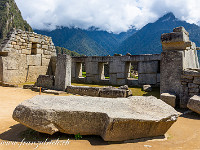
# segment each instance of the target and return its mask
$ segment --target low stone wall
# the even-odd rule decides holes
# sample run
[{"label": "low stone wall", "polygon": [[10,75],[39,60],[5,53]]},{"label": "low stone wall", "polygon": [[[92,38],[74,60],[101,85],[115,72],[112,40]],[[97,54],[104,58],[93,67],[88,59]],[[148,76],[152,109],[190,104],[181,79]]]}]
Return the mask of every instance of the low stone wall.
[{"label": "low stone wall", "polygon": [[182,87],[182,91],[183,90],[180,104],[184,106],[187,106],[187,104],[190,98],[195,95],[199,95],[200,93],[200,69],[187,69],[182,72],[181,81]]},{"label": "low stone wall", "polygon": [[84,95],[91,96],[99,97],[100,88],[96,87],[81,86],[67,86],[66,91],[67,93],[76,94],[84,96]]},{"label": "low stone wall", "polygon": [[113,98],[122,97],[127,97],[133,94],[131,92],[130,90],[114,88],[115,87],[107,87],[103,88],[97,87],[79,86],[67,86],[66,91],[67,93],[76,94],[84,96],[84,95],[86,96],[103,97]]}]

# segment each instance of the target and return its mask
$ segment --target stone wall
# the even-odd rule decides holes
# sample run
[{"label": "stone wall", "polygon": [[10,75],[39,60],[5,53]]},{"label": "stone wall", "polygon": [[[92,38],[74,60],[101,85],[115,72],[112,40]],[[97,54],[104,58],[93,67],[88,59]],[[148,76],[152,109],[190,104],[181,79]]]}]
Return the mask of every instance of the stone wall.
[{"label": "stone wall", "polygon": [[[149,84],[157,86],[159,86],[160,80],[160,55],[158,54],[153,54],[155,55],[148,54],[150,55],[140,55],[118,56],[104,56],[74,57],[72,59],[72,82],[87,83],[103,84],[116,85],[124,85],[126,84],[130,86],[136,86],[140,85]],[[139,76],[138,79],[136,79],[130,78],[130,73],[131,63],[137,64]],[[104,73],[104,67],[105,63],[109,65],[109,79],[106,79]],[[85,65],[86,73],[86,77],[82,77],[82,67],[84,63]]]},{"label": "stone wall", "polygon": [[33,32],[29,32],[20,30],[16,30],[14,29],[3,42],[1,45],[0,50],[0,81],[8,83],[18,83],[31,82],[35,82],[37,78],[39,75],[43,75],[47,73],[47,70],[52,56],[56,56],[56,50],[51,38],[46,36],[37,34]]},{"label": "stone wall", "polygon": [[200,93],[200,69],[187,69],[182,72],[181,81],[183,93],[182,97],[181,102],[180,102],[182,106],[186,106],[188,102],[188,101],[191,97],[195,95],[199,95]]}]

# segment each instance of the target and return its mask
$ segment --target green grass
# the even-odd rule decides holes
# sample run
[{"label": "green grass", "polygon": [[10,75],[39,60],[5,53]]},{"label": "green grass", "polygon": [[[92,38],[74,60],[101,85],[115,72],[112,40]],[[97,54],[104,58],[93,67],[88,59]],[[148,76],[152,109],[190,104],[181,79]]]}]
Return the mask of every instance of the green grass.
[{"label": "green grass", "polygon": [[[86,77],[86,72],[82,72],[82,77]],[[105,79],[110,79],[110,77],[105,77]]]},{"label": "green grass", "polygon": [[86,72],[82,72],[82,77],[86,77]]},{"label": "green grass", "polygon": [[[154,96],[158,98],[160,98],[160,88],[153,88],[152,92],[148,92],[142,91],[142,88],[136,87],[129,87],[129,88],[132,92],[133,96]],[[97,87],[101,87],[110,86],[108,85],[104,85],[90,84],[86,84],[72,83],[72,85],[77,86],[82,86]],[[119,87],[117,86],[112,86],[115,87]]]}]

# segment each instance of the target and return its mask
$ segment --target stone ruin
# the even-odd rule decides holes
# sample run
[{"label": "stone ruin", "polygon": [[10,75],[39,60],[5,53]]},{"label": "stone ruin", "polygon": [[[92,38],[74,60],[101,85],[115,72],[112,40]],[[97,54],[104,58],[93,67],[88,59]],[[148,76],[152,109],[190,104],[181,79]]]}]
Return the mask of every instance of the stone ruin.
[{"label": "stone ruin", "polygon": [[[179,27],[174,29],[172,33],[166,33],[161,36],[161,39],[163,50],[162,54],[144,55],[132,55],[128,54],[124,56],[120,55],[108,56],[92,56],[72,57],[61,55],[56,56],[56,52],[55,47],[50,37],[41,35],[31,32],[27,32],[19,30],[14,30],[9,34],[7,39],[2,44],[0,50],[0,82],[5,83],[17,84],[27,82],[36,82],[36,85],[50,89],[66,91],[73,91],[72,93],[77,94],[77,92],[84,93],[87,95],[91,95],[91,91],[97,91],[102,90],[88,87],[83,88],[75,87],[70,87],[71,82],[100,84],[109,85],[124,85],[135,86],[150,85],[156,87],[160,87],[161,99],[170,105],[174,107],[178,106],[185,109],[189,100],[192,96],[199,94],[200,84],[199,80],[200,76],[199,66],[197,54],[198,49],[194,43],[190,41],[188,32],[182,27]],[[111,95],[117,94],[123,97],[127,97],[124,93],[128,92],[113,89]],[[138,73],[138,78],[131,78],[131,66],[134,66],[135,71]],[[86,73],[86,78],[82,74],[83,68]],[[94,95],[101,95],[100,92],[93,92]],[[107,73],[105,73],[105,67],[107,67]],[[105,78],[106,74],[110,78]]]},{"label": "stone ruin", "polygon": [[[148,84],[159,87],[160,83],[160,54],[150,54],[146,55],[137,55],[115,56],[100,56],[78,57],[73,57],[72,60],[72,82],[87,83],[104,84],[104,85],[108,84],[109,85],[123,85],[136,86],[140,86]],[[138,79],[134,78],[131,78],[131,66],[134,65],[135,69],[138,73]],[[106,64],[108,67],[108,73],[109,79],[105,79],[105,70]],[[82,74],[83,67],[85,67],[86,77],[83,77]]]},{"label": "stone ruin", "polygon": [[187,104],[189,100],[192,96],[200,94],[199,88],[200,82],[198,82],[200,79],[200,72],[198,59],[197,54],[197,48],[194,42],[189,41],[189,33],[183,28],[185,27],[178,27],[174,29],[172,33],[168,33],[162,34],[161,39],[163,50],[161,54],[161,80],[160,85],[161,99],[162,99],[173,107],[178,106],[182,108],[187,108]]},{"label": "stone ruin", "polygon": [[[190,41],[188,32],[182,27],[174,28],[173,33],[166,33],[161,36],[163,51],[161,55],[140,55],[136,56],[130,55],[123,56],[119,55],[102,57],[101,56],[79,57],[70,57],[66,55],[60,55],[56,56],[55,48],[50,38],[33,33],[26,32],[18,30],[11,33],[3,45],[0,54],[0,80],[3,82],[13,83],[32,82],[37,80],[36,85],[58,90],[70,90],[73,92],[83,92],[94,94],[90,91],[96,90],[97,95],[101,95],[102,90],[70,86],[72,81],[87,83],[122,85],[126,84],[134,86],[139,86],[147,84],[154,86],[160,86],[161,96],[161,100],[154,97],[145,97],[133,96],[126,98],[105,98],[99,97],[77,96],[54,97],[52,96],[37,96],[23,102],[17,106],[13,113],[13,118],[24,125],[40,132],[51,134],[59,131],[65,133],[71,134],[94,135],[100,135],[105,141],[120,141],[138,138],[164,135],[171,126],[178,118],[178,114],[173,107],[180,106],[182,109],[187,107],[199,114],[200,102],[199,94],[200,84],[200,73],[198,60],[195,43]],[[137,69],[138,75],[138,79],[130,79],[130,69],[132,62]],[[104,71],[105,63],[109,68],[109,79],[106,79]],[[86,77],[82,77],[82,67],[85,66]],[[108,95],[105,91],[104,95]]]},{"label": "stone ruin", "polygon": [[44,75],[47,73],[50,62],[52,56],[56,56],[56,50],[51,38],[43,35],[36,34],[36,33],[19,30],[14,30],[10,32],[6,39],[5,39],[1,45],[0,52],[0,81],[6,83],[16,84],[28,82],[35,82],[39,75],[43,74]]}]

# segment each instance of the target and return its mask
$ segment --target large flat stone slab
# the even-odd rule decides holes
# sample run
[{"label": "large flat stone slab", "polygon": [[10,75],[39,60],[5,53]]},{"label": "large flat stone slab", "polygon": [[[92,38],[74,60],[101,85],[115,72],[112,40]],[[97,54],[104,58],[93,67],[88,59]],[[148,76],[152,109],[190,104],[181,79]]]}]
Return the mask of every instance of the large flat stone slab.
[{"label": "large flat stone slab", "polygon": [[187,106],[189,109],[199,114],[200,114],[200,96],[194,95],[194,96],[190,98],[188,103]]},{"label": "large flat stone slab", "polygon": [[164,135],[171,126],[177,119],[178,115],[175,109],[168,105],[164,102],[152,96],[148,97],[137,96],[126,98],[107,98],[97,97],[75,96],[36,96],[31,99],[25,101],[18,105],[15,109],[13,113],[13,119],[17,121],[26,126],[43,133],[52,134],[59,131],[65,133],[69,134],[94,135],[99,135],[106,141],[120,141],[139,138],[146,137],[152,137]]}]

